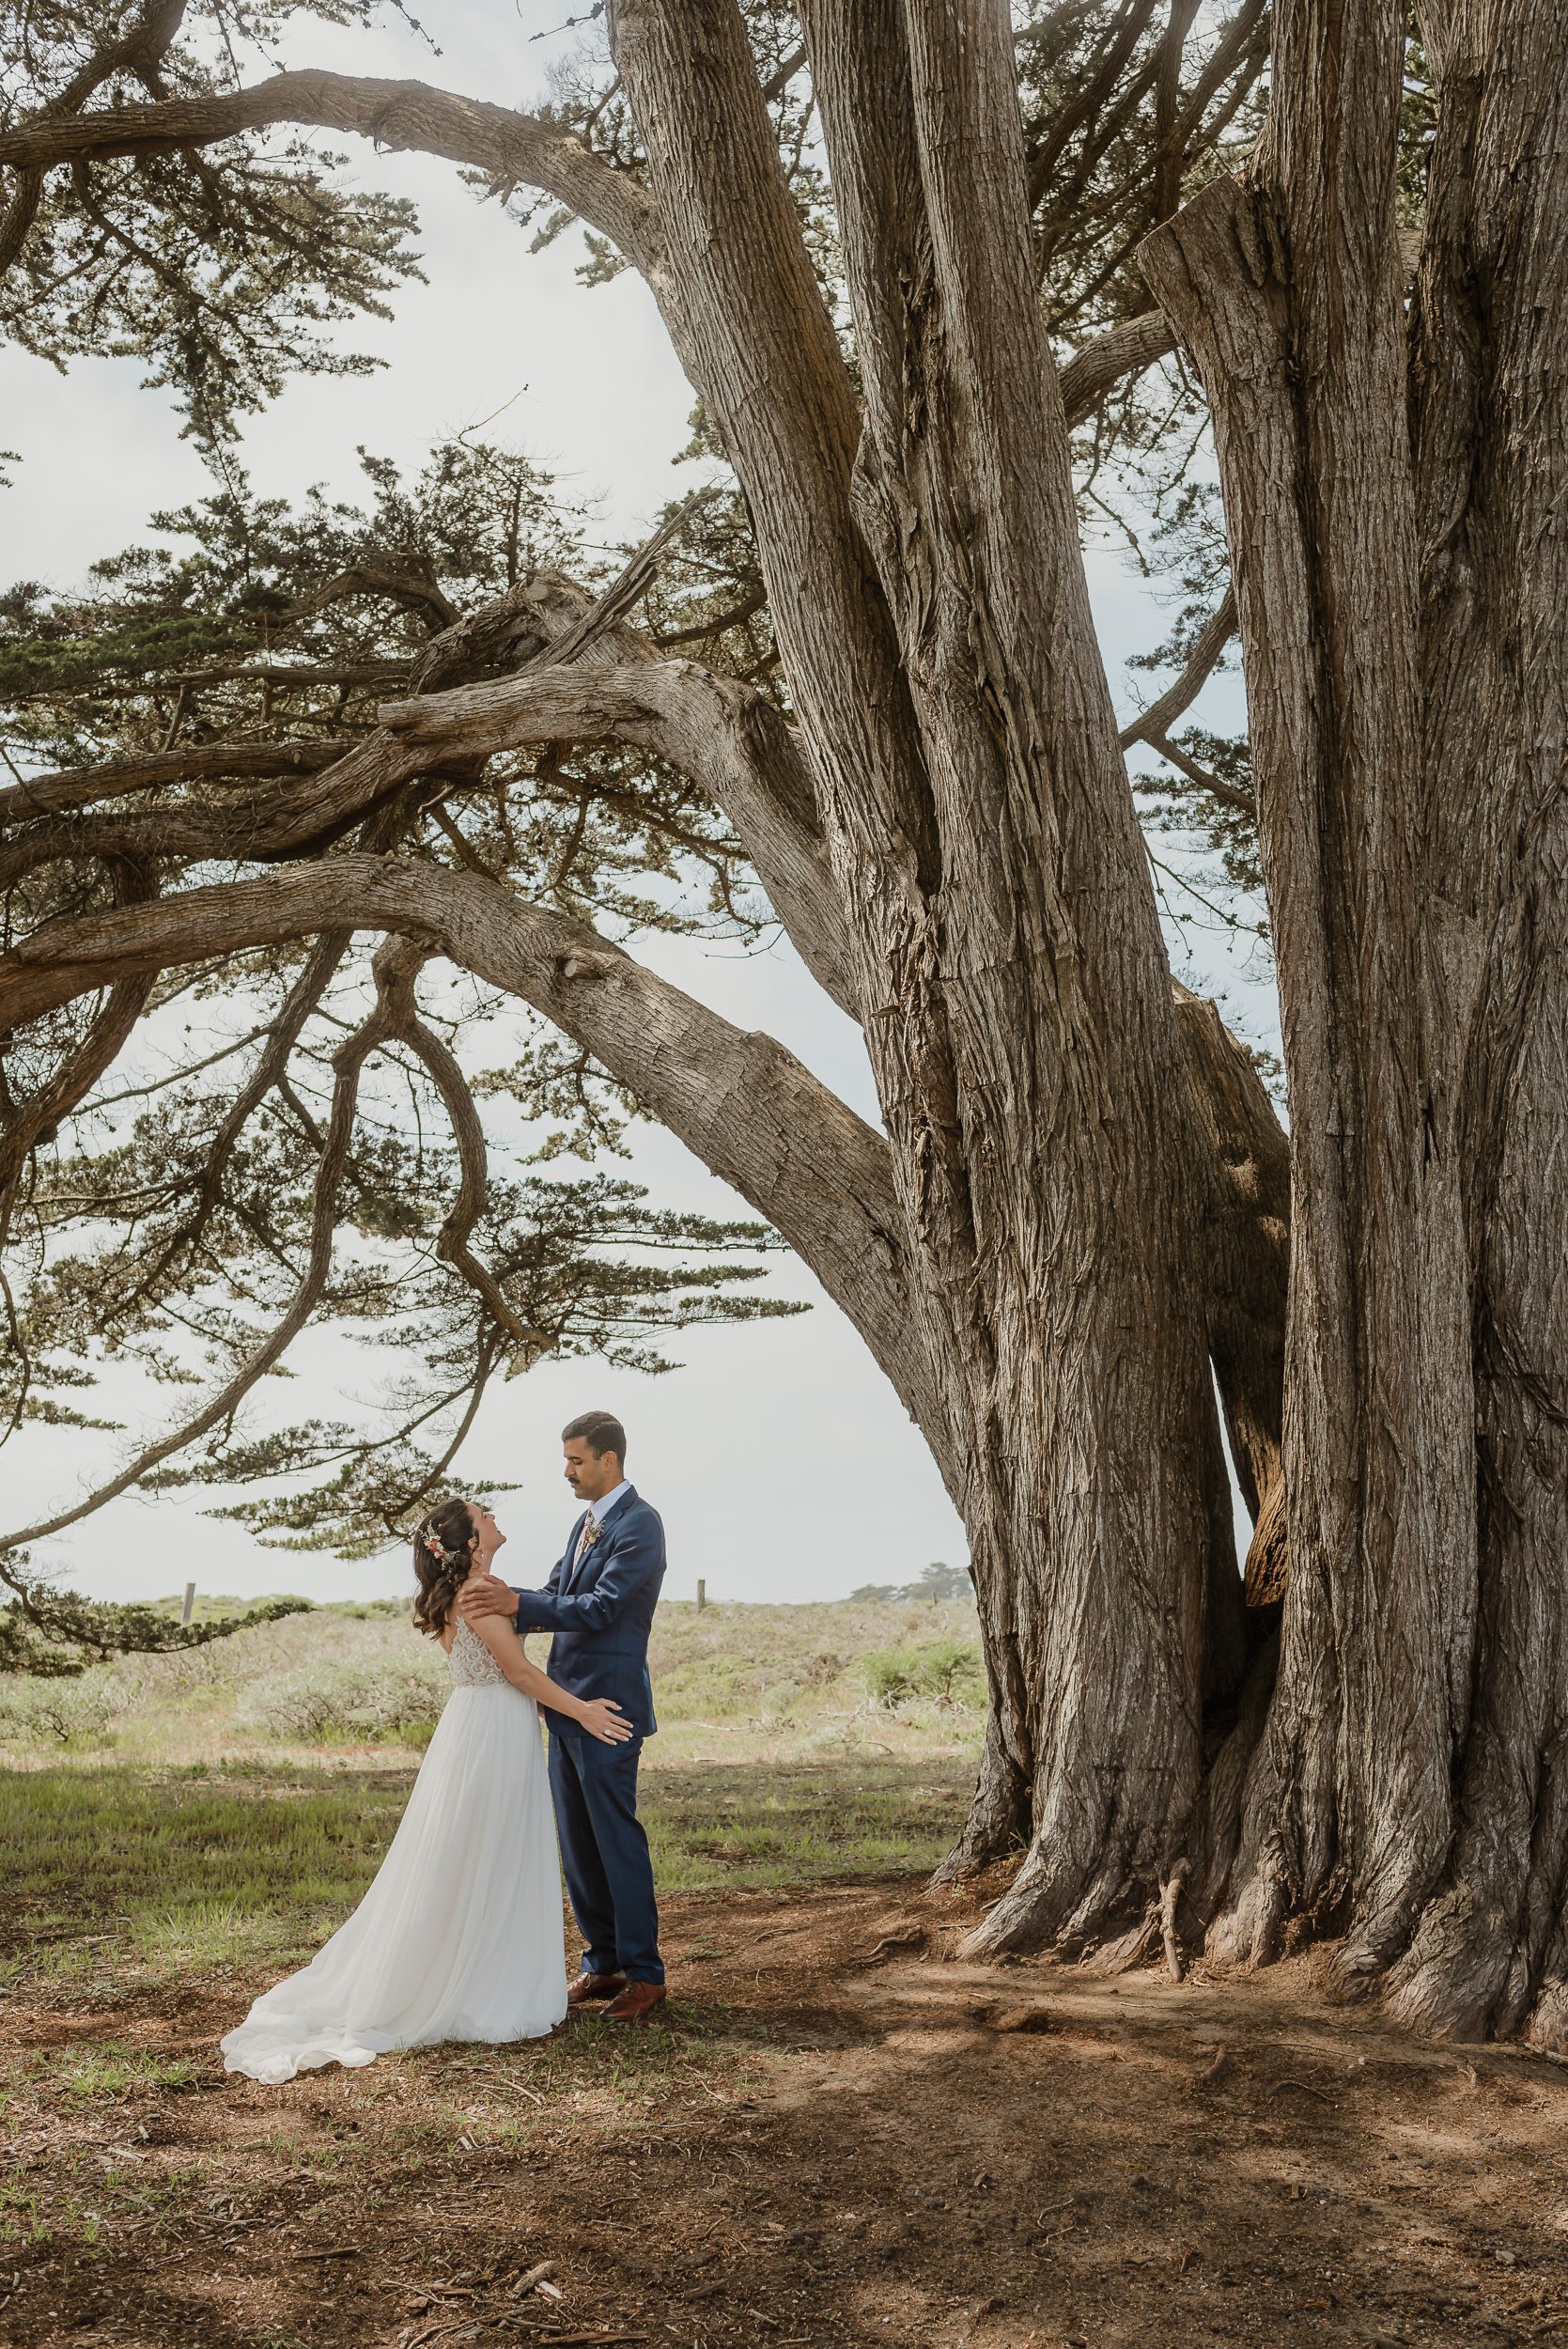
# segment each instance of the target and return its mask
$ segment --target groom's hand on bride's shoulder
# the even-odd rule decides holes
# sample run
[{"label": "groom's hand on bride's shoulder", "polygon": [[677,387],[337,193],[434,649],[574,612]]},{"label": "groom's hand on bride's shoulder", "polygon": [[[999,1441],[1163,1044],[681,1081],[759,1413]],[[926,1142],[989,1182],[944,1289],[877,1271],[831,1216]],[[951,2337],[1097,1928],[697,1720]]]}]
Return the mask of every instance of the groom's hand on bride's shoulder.
[{"label": "groom's hand on bride's shoulder", "polygon": [[466,1579],[458,1592],[458,1604],[459,1614],[468,1619],[489,1615],[515,1616],[518,1604],[517,1594],[507,1583],[490,1575],[473,1574]]}]

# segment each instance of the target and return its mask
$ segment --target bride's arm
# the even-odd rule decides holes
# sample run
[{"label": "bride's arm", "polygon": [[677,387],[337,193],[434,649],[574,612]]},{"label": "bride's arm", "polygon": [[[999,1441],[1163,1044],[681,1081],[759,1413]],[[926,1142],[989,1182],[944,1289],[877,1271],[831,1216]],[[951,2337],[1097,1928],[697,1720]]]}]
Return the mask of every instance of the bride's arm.
[{"label": "bride's arm", "polygon": [[572,1718],[603,1742],[621,1743],[632,1736],[633,1729],[615,1703],[606,1699],[584,1700],[571,1694],[528,1659],[514,1624],[506,1617],[490,1614],[471,1618],[470,1626],[496,1658],[509,1682],[540,1704]]}]

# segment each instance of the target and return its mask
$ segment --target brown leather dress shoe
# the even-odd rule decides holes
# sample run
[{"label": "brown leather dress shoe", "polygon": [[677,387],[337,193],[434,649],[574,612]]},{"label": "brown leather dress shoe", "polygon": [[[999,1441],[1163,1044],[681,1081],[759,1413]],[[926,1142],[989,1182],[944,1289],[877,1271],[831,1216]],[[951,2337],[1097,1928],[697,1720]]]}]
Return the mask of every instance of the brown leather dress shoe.
[{"label": "brown leather dress shoe", "polygon": [[618,2021],[645,2022],[657,2007],[667,1999],[665,1984],[633,1979],[627,1982],[626,1985],[606,2010],[606,2018]]},{"label": "brown leather dress shoe", "polygon": [[576,2008],[593,2000],[613,2000],[627,1989],[627,1978],[619,1973],[604,1974],[582,1972],[568,1985],[567,1996],[568,2008]]}]

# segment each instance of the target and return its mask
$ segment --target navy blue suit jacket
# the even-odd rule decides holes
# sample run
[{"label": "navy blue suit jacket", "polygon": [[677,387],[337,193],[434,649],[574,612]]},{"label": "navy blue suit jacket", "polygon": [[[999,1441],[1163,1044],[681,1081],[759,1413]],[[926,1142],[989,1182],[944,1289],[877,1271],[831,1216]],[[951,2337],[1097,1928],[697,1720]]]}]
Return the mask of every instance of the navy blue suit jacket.
[{"label": "navy blue suit jacket", "polygon": [[[642,1737],[657,1731],[647,1663],[648,1637],[665,1570],[664,1532],[660,1516],[630,1488],[604,1517],[599,1539],[587,1552],[574,1579],[570,1568],[586,1511],[575,1522],[565,1552],[541,1590],[520,1591],[516,1622],[520,1634],[547,1628],[554,1633],[546,1667],[551,1677],[573,1694],[585,1699],[607,1698],[618,1704]],[[549,1717],[552,1735],[581,1737],[590,1735],[579,1722],[553,1711]]]}]

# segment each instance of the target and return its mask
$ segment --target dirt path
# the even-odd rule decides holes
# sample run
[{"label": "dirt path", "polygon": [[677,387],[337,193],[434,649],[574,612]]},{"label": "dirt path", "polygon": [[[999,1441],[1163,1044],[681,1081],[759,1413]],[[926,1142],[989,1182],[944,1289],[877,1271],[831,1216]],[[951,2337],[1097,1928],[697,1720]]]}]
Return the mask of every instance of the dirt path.
[{"label": "dirt path", "polygon": [[[913,1888],[882,1886],[671,1901],[665,1914],[676,1991],[669,2026],[613,2039],[602,2022],[575,2023],[546,2047],[438,2050],[266,2090],[218,2074],[213,2046],[255,1985],[220,1983],[185,1997],[123,1996],[110,1983],[68,2009],[0,2000],[6,2238],[0,2239],[0,2342],[21,2349],[75,2340],[184,2349],[293,2349],[300,2343],[450,2349],[468,2341],[689,2344],[977,2343],[977,2349],[1187,2349],[1212,2342],[1394,2344],[1568,2341],[1568,2072],[1517,2054],[1426,2046],[1316,1999],[1299,1964],[1245,1983],[1175,1985],[1150,1974],[1110,1984],[1053,1967],[970,1969],[943,1956],[960,1919]],[[558,2297],[513,2286],[545,2260]]]}]

